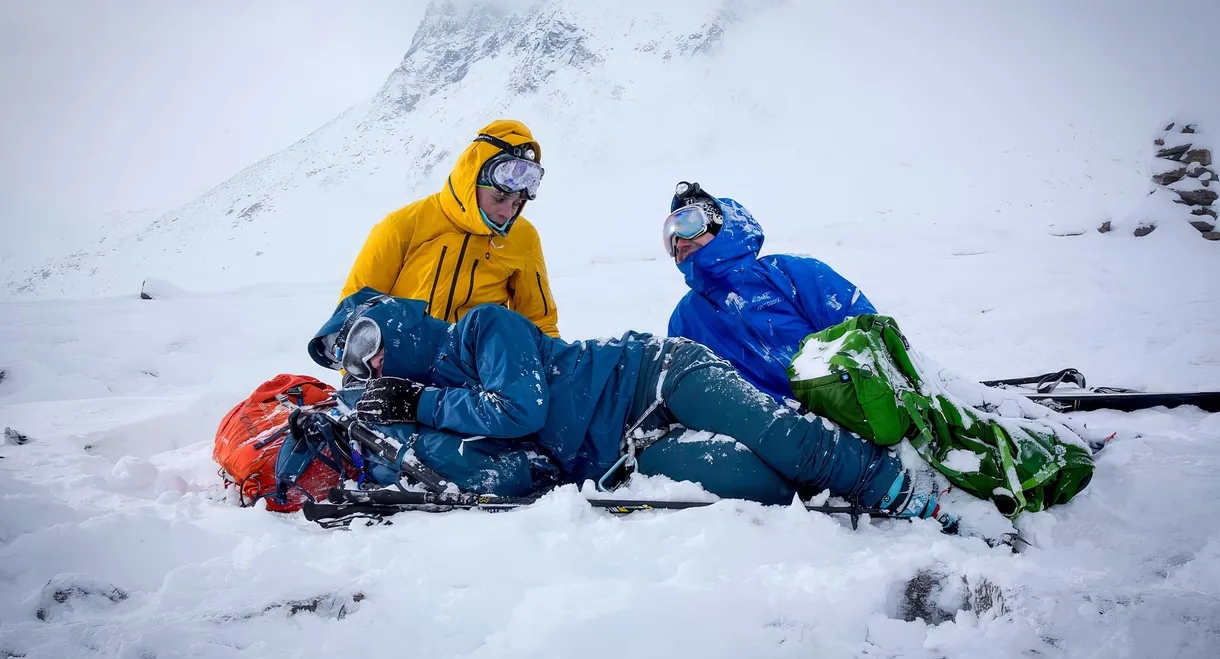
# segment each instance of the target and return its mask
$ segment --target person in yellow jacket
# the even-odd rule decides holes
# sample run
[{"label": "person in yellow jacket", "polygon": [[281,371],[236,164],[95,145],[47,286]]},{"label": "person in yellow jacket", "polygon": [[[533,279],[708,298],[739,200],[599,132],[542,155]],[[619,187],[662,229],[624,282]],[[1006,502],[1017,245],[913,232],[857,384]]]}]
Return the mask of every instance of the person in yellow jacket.
[{"label": "person in yellow jacket", "polygon": [[459,157],[442,190],[393,212],[372,228],[344,284],[341,300],[366,286],[395,297],[413,298],[427,302],[427,314],[443,321],[456,322],[477,305],[493,302],[527,316],[546,335],[558,338],[558,313],[549,285],[542,248],[536,228],[520,213],[528,200],[535,199],[542,176],[541,149],[528,128],[520,121],[498,120],[485,127]]}]

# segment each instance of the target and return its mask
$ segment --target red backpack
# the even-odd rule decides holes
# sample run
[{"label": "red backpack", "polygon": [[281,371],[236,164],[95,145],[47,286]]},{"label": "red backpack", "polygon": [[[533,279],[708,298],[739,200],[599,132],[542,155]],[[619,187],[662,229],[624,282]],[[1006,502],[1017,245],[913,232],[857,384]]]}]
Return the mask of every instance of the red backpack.
[{"label": "red backpack", "polygon": [[314,499],[324,499],[328,489],[342,483],[338,471],[321,460],[313,460],[297,481],[298,488],[290,489],[284,503],[277,502],[273,496],[277,486],[275,468],[280,449],[289,431],[290,408],[280,402],[281,395],[294,405],[303,407],[316,404],[329,399],[334,388],[310,376],[281,374],[259,386],[247,399],[230,410],[222,420],[216,434],[213,458],[219,465],[227,486],[231,483],[238,487],[241,506],[249,506],[262,497],[267,499],[267,509],[276,512],[292,512],[300,509],[306,493]]}]

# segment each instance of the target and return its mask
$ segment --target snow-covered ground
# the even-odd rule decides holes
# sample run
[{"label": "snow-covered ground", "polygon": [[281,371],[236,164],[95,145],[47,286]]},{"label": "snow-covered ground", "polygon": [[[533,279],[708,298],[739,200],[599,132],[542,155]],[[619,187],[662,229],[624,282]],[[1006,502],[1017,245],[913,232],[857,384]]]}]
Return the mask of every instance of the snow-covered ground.
[{"label": "snow-covered ground", "polygon": [[[565,337],[614,336],[629,328],[661,333],[684,285],[656,239],[673,181],[690,176],[750,207],[768,234],[765,250],[814,254],[857,283],[880,309],[897,317],[914,346],[953,371],[983,380],[1077,367],[1098,384],[1165,390],[1220,389],[1220,252],[1159,197],[1150,202],[1153,139],[1166,122],[1186,117],[1220,134],[1220,115],[1187,75],[1152,76],[1184,64],[1216,12],[1159,17],[1154,3],[1106,3],[1105,21],[1087,13],[1099,3],[1024,3],[1021,9],[962,4],[944,12],[894,7],[884,13],[814,3],[677,2],[618,16],[601,2],[505,3],[518,32],[559,50],[542,56],[532,42],[459,62],[441,58],[449,42],[487,44],[496,24],[428,22],[419,47],[374,100],[173,213],[117,216],[60,234],[30,229],[5,246],[0,326],[0,422],[34,438],[29,444],[0,443],[0,657],[160,657],[379,656],[410,657],[1220,657],[1220,415],[1188,409],[1073,414],[1096,433],[1118,433],[1099,457],[1093,483],[1069,505],[1019,520],[1030,546],[1016,554],[972,538],[943,536],[932,523],[878,523],[862,528],[793,508],[724,501],[703,509],[614,517],[587,507],[571,487],[514,513],[406,514],[389,526],[327,532],[299,518],[233,507],[211,460],[212,437],[223,412],[276,372],[306,373],[336,382],[307,358],[304,344],[330,312],[355,249],[381,214],[438,185],[470,131],[501,113],[523,119],[544,137],[544,193],[528,210],[543,237]],[[700,496],[695,486],[656,479],[632,485],[638,495]],[[402,91],[423,84],[433,92],[404,111]],[[136,296],[144,276],[166,277],[174,286],[153,282],[154,301]],[[1129,230],[1149,216],[1161,225],[1139,240]],[[1105,218],[1118,228],[1105,236],[1093,230]]]},{"label": "snow-covered ground", "polygon": [[[262,287],[220,294],[171,293],[150,302],[132,295],[88,301],[6,303],[0,330],[8,375],[0,385],[0,420],[36,438],[30,444],[0,446],[0,651],[32,657],[317,656],[371,653],[375,656],[613,656],[1210,657],[1220,648],[1220,528],[1213,507],[1220,494],[1220,417],[1190,409],[1076,415],[1094,430],[1119,432],[1099,459],[1091,486],[1068,507],[1023,518],[1022,531],[1035,546],[1017,555],[974,539],[942,536],[932,524],[879,523],[853,532],[844,522],[787,508],[724,501],[708,509],[615,517],[590,509],[569,489],[528,510],[496,515],[469,512],[403,515],[390,527],[325,532],[299,518],[234,507],[220,487],[210,455],[212,435],[223,412],[265,378],[280,371],[319,374],[302,349],[333,303],[337,283]],[[1016,375],[1069,363],[1104,374],[1109,384],[1213,386],[1220,378],[1206,345],[1218,312],[1203,290],[1177,287],[1156,306],[1123,309],[1130,290],[1156,286],[1155,272],[1135,267],[1099,269],[1089,250],[1036,257],[1014,288],[1054,292],[1064,279],[1088,291],[1100,315],[1085,328],[1028,310],[1029,300],[998,298],[990,314],[966,304],[898,304],[917,290],[900,280],[869,287],[879,305],[900,308],[917,346],[981,376]],[[606,265],[554,282],[571,335],[613,334],[627,327],[662,330],[665,309],[682,291],[677,271],[661,260],[631,267]],[[956,300],[981,299],[996,289],[977,274],[989,257],[953,258],[928,258],[921,278],[955,281]],[[609,277],[637,284],[630,294],[580,295]],[[641,495],[693,496],[689,485],[641,484]],[[993,264],[1037,249],[994,244]],[[293,606],[320,599],[316,610],[290,614]],[[1007,322],[984,322],[993,313],[1009,316]],[[915,585],[934,586],[930,601]]]}]

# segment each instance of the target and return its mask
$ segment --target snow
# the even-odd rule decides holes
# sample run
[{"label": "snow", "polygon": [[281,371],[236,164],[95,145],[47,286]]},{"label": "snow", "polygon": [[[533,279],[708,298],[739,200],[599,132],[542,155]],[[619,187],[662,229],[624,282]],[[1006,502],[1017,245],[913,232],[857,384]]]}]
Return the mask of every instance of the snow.
[{"label": "snow", "polygon": [[713,433],[706,431],[691,431],[687,430],[675,440],[679,443],[729,443],[734,444],[734,450],[739,451],[749,451],[749,448],[742,444],[732,437]]},{"label": "snow", "polygon": [[[629,328],[663,334],[670,310],[687,288],[653,239],[676,180],[693,178],[749,207],[767,232],[766,250],[810,254],[837,268],[898,323],[947,391],[968,402],[980,395],[973,381],[1077,367],[1096,384],[1163,390],[1220,388],[1216,244],[1199,239],[1168,191],[1151,195],[1152,137],[1181,111],[1203,127],[1220,126],[1219,103],[1171,74],[1201,40],[1180,35],[1220,24],[1206,16],[1166,21],[1153,3],[1035,3],[1010,6],[890,7],[883,13],[816,3],[639,2],[628,11],[573,0],[506,4],[503,11],[554,11],[540,26],[576,25],[593,60],[542,69],[529,48],[468,62],[464,79],[438,85],[406,115],[379,96],[168,215],[79,218],[80,228],[49,240],[8,217],[0,318],[0,424],[30,435],[29,444],[0,443],[0,657],[236,657],[297,656],[564,657],[1214,657],[1220,654],[1219,415],[1190,409],[1073,413],[1066,420],[1088,440],[1117,433],[1100,455],[1092,484],[1068,505],[1017,518],[1019,554],[968,536],[945,536],[934,522],[848,521],[785,507],[716,499],[693,484],[638,477],[611,495],[569,486],[515,512],[408,513],[389,525],[328,532],[298,517],[235,507],[211,460],[212,435],[225,411],[277,372],[302,373],[339,383],[306,356],[305,344],[331,311],[350,260],[373,222],[416,196],[439,188],[453,155],[473,130],[495,116],[522,117],[544,142],[548,180],[526,212],[539,228],[565,339],[620,335]],[[581,496],[662,497],[713,502],[705,508],[615,516],[583,504]],[[989,504],[950,492],[945,498],[968,530],[993,535],[1007,527]],[[1161,222],[1146,238],[1093,231],[1104,218],[1129,227],[1149,217]],[[1001,413],[1045,419],[1022,398],[998,395]],[[711,25],[724,33],[709,53],[684,47]],[[588,203],[596,181],[614,181],[612,199]],[[506,84],[540,69],[533,93]],[[675,78],[718,95],[674,93]],[[238,222],[234,217],[264,199],[264,210]],[[808,84],[792,85],[793,61]]]},{"label": "snow", "polygon": [[966,473],[977,472],[981,465],[981,456],[971,451],[960,449],[950,450],[943,462],[944,466],[959,472]]},{"label": "snow", "polygon": [[[791,365],[794,370],[798,380],[810,380],[820,377],[824,377],[831,374],[831,366],[829,359],[835,354],[839,352],[847,335],[843,335],[828,342],[811,341],[804,344],[800,352],[794,357]],[[854,358],[864,358],[871,357],[871,355],[853,355]]]}]

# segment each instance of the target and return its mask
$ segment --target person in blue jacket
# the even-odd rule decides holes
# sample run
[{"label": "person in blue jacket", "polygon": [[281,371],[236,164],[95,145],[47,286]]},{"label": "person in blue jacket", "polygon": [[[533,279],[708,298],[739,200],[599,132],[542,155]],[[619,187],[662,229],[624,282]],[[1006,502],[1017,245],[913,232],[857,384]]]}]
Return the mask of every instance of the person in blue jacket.
[{"label": "person in blue jacket", "polygon": [[[476,307],[454,325],[428,316],[425,302],[386,296],[366,287],[345,299],[308,345],[311,357],[322,366],[342,370],[364,390],[354,406],[360,419],[376,425],[414,424],[416,454],[425,464],[467,489],[492,494],[518,494],[531,478],[499,474],[497,465],[527,465],[529,460],[505,460],[503,453],[518,447],[544,453],[559,474],[555,482],[577,483],[600,478],[623,459],[641,472],[697,482],[718,496],[774,503],[789,503],[794,493],[826,490],[866,507],[882,507],[901,516],[928,517],[937,515],[937,486],[922,472],[908,472],[894,453],[812,415],[803,416],[753,387],[729,364],[696,342],[628,331],[620,338],[568,342],[547,336],[525,317],[495,304]],[[481,442],[491,442],[495,449],[481,450]]]},{"label": "person in blue jacket", "polygon": [[679,182],[671,201],[670,214],[663,225],[663,241],[690,289],[672,311],[667,334],[688,338],[708,346],[714,353],[729,361],[747,381],[778,400],[791,396],[786,369],[804,337],[840,323],[851,316],[876,313],[875,308],[858,288],[826,264],[814,258],[783,254],[758,256],[764,240],[763,230],[747,209],[731,198],[714,198],[697,183]]}]

